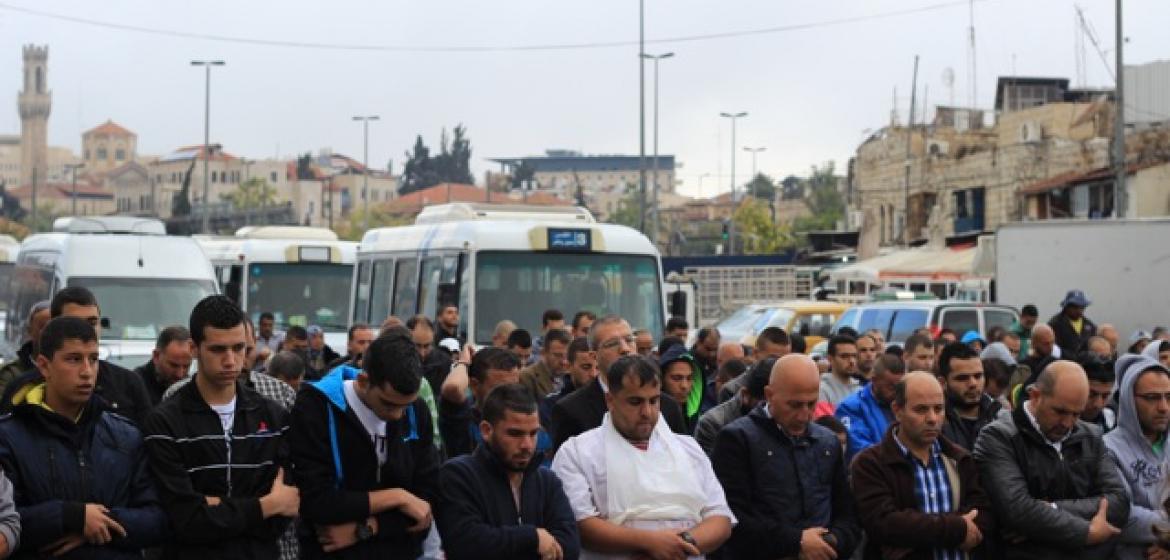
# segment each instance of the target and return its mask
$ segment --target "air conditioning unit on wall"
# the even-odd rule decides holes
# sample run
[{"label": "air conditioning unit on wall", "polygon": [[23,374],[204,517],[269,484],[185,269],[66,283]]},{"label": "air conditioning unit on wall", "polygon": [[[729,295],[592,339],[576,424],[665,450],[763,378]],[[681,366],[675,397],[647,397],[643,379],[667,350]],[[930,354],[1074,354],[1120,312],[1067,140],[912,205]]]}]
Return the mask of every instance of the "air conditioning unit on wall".
[{"label": "air conditioning unit on wall", "polygon": [[1042,142],[1043,131],[1040,123],[1033,121],[1029,121],[1022,124],[1020,128],[1020,143],[1030,144]]}]

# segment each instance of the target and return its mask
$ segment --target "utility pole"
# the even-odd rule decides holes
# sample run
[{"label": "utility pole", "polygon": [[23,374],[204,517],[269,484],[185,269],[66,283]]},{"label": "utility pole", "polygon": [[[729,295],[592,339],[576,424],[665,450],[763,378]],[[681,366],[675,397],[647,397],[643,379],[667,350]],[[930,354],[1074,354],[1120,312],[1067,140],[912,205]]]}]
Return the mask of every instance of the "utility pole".
[{"label": "utility pole", "polygon": [[[758,174],[757,169],[757,156],[759,152],[766,151],[767,148],[763,146],[754,148],[745,146],[743,150],[752,154],[752,175],[749,184],[753,184]],[[758,197],[758,193],[754,188],[752,193],[752,195]]]},{"label": "utility pole", "polygon": [[369,173],[368,162],[368,138],[369,122],[381,120],[378,115],[371,115],[369,116],[354,116],[351,120],[363,122],[364,137],[363,144],[363,185],[362,189],[363,207],[363,233],[369,229],[369,205],[368,182]]},{"label": "utility pole", "polygon": [[658,198],[659,192],[658,169],[659,159],[658,144],[659,122],[659,86],[659,60],[674,57],[673,51],[658,55],[642,54],[643,59],[650,59],[654,61],[654,116],[652,178],[651,224],[652,230],[649,236],[652,242],[658,242],[659,220]]},{"label": "utility pole", "polygon": [[916,99],[916,83],[920,56],[916,55],[914,61],[914,69],[912,81],[912,88],[911,101],[906,134],[906,145],[904,167],[904,207],[902,228],[900,233],[903,246],[908,246],[909,242],[908,234],[910,202],[910,184],[912,149],[912,139]]},{"label": "utility pole", "polygon": [[1124,217],[1127,203],[1126,182],[1126,166],[1124,92],[1124,65],[1123,50],[1124,40],[1122,16],[1122,0],[1116,0],[1116,41],[1115,50],[1116,54],[1115,71],[1116,75],[1115,96],[1114,150],[1113,163],[1115,167],[1114,206],[1114,217],[1119,218]]},{"label": "utility pole", "polygon": [[736,207],[736,177],[735,173],[736,153],[736,121],[740,118],[748,116],[747,112],[730,113],[724,112],[719,116],[731,119],[731,195],[732,215],[729,221],[728,237],[729,245],[728,255],[734,255],[735,237],[735,231],[734,214]]},{"label": "utility pole", "polygon": [[84,167],[84,163],[80,164],[67,164],[66,168],[70,169],[72,176],[72,200],[71,215],[77,216],[77,170]]},{"label": "utility pole", "polygon": [[645,51],[644,28],[644,0],[639,0],[639,132],[640,138],[639,161],[639,191],[640,229],[642,233],[646,233],[647,178],[645,160],[645,79]]},{"label": "utility pole", "polygon": [[203,148],[203,210],[201,231],[205,234],[210,232],[209,221],[210,214],[209,195],[209,178],[208,163],[211,156],[211,151],[209,137],[210,109],[210,72],[212,66],[222,66],[226,63],[221,60],[194,60],[189,63],[193,66],[203,66],[205,70],[205,140]]}]

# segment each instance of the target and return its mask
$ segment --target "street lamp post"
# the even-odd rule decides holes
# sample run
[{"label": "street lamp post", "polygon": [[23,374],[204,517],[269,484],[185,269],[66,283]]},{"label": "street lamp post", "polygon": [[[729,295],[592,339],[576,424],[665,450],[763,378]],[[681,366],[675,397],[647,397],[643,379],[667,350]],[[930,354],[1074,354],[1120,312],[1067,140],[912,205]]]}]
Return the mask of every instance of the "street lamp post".
[{"label": "street lamp post", "polygon": [[703,179],[712,175],[709,173],[702,173],[698,178],[698,198],[702,198]]},{"label": "street lamp post", "polygon": [[84,167],[84,163],[78,164],[67,164],[65,167],[71,171],[72,179],[72,203],[71,214],[76,217],[77,213],[77,170]]},{"label": "street lamp post", "polygon": [[381,120],[378,115],[372,115],[368,116],[355,116],[351,118],[355,121],[362,121],[364,133],[363,136],[363,185],[362,189],[363,207],[363,232],[369,229],[369,205],[368,182],[369,173],[368,162],[368,138],[369,122]]},{"label": "street lamp post", "polygon": [[651,240],[656,243],[659,229],[659,217],[658,198],[659,190],[658,173],[659,155],[658,151],[659,113],[659,97],[658,93],[659,61],[674,56],[674,52],[669,52],[659,55],[642,54],[643,59],[654,60],[654,118],[652,175],[651,222],[652,229],[650,236]]},{"label": "street lamp post", "polygon": [[731,119],[731,191],[732,217],[729,221],[728,240],[729,242],[728,255],[734,255],[734,249],[735,229],[734,218],[734,212],[736,205],[736,176],[735,172],[736,154],[736,123],[739,118],[747,117],[748,113],[744,112],[733,113],[721,112],[719,116]]},{"label": "street lamp post", "polygon": [[[752,171],[751,180],[748,184],[753,184],[757,176],[757,156],[759,152],[766,151],[767,148],[763,146],[753,148],[744,146],[743,150],[752,154]],[[752,192],[751,194],[758,197],[758,192]]]},{"label": "street lamp post", "polygon": [[226,63],[221,60],[194,60],[189,63],[193,66],[203,66],[205,70],[205,138],[203,149],[203,200],[202,233],[209,233],[209,177],[208,164],[210,157],[209,125],[210,121],[210,71],[213,66],[222,66]]}]

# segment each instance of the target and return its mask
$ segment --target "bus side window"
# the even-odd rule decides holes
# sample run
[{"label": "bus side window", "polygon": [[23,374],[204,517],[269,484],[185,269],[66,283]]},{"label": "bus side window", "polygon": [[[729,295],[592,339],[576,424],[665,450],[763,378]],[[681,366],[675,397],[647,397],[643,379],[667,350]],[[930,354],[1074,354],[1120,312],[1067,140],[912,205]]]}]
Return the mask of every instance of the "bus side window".
[{"label": "bus side window", "polygon": [[238,305],[243,305],[241,300],[243,280],[243,265],[234,265],[229,267],[224,267],[221,277],[224,294]]},{"label": "bus side window", "polygon": [[440,257],[431,257],[422,261],[421,280],[419,288],[419,301],[422,307],[420,313],[428,317],[436,317],[440,300],[440,287],[442,271],[441,261]]},{"label": "bus side window", "polygon": [[418,261],[412,258],[399,260],[397,264],[393,306],[393,311],[395,315],[405,320],[415,314],[417,310],[418,284]]}]

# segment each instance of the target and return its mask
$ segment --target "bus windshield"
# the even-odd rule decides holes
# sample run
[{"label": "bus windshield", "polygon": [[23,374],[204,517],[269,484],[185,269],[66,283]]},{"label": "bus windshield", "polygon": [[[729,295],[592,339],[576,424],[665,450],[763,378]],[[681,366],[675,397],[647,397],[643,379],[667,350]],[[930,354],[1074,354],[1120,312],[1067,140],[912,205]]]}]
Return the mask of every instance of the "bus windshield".
[{"label": "bus windshield", "polygon": [[164,328],[174,325],[186,326],[189,322],[191,311],[201,299],[216,292],[213,282],[192,279],[75,277],[68,280],[68,285],[85,287],[93,293],[99,305],[102,317],[109,319],[109,327],[103,329],[102,338],[112,340],[147,340],[154,341]]},{"label": "bus windshield", "polygon": [[614,313],[626,319],[634,329],[645,328],[651,331],[655,340],[661,339],[664,317],[660,280],[656,258],[645,255],[586,254],[561,254],[518,252],[479,252],[476,258],[474,289],[475,312],[474,339],[477,343],[485,343],[491,340],[496,323],[507,318],[535,335],[540,333],[542,313],[548,309],[558,309],[566,316],[566,325],[574,313],[581,310],[591,311],[599,317]]},{"label": "bus windshield", "polygon": [[246,302],[248,315],[256,322],[262,312],[273,312],[277,329],[285,329],[290,326],[303,326],[317,325],[329,332],[345,332],[353,265],[348,264],[300,263],[252,263],[248,269]]}]

